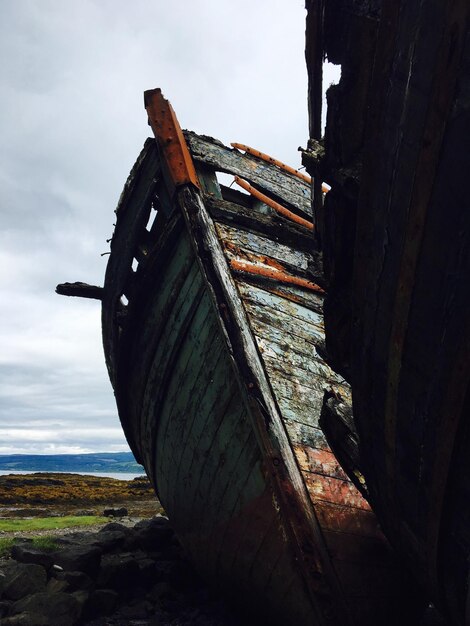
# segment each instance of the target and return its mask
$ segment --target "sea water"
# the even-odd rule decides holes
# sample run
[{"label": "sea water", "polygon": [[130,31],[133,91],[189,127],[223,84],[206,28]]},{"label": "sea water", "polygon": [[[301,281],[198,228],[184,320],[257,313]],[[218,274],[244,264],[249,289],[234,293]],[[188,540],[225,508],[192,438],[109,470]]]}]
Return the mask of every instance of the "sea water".
[{"label": "sea water", "polygon": [[112,478],[127,481],[137,477],[144,477],[146,476],[144,472],[138,473],[114,472],[116,473],[108,472],[110,473],[102,472],[84,472],[62,471],[44,471],[40,470],[36,471],[6,470],[0,470],[0,475],[7,475],[11,474],[22,475],[30,475],[38,473],[51,474],[63,473],[66,474],[75,474],[91,476]]}]

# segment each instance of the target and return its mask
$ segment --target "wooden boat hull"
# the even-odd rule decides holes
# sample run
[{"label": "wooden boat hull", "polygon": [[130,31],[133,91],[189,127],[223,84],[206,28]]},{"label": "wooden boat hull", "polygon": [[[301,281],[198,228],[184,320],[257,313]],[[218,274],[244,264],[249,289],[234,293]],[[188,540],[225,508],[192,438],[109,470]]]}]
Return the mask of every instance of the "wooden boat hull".
[{"label": "wooden boat hull", "polygon": [[[137,459],[143,463],[184,547],[200,572],[235,598],[238,605],[275,623],[318,624],[414,624],[422,602],[394,556],[365,500],[337,464],[318,424],[324,390],[333,391],[339,398],[348,396],[348,386],[313,352],[323,339],[321,296],[315,291],[296,286],[295,281],[312,282],[309,272],[315,262],[308,233],[269,212],[266,207],[217,184],[216,170],[243,176],[291,208],[308,207],[308,186],[256,159],[225,148],[219,142],[187,133],[186,138],[198,180],[176,181],[171,162],[157,122],[153,124],[159,146],[147,141],[121,197],[104,288],[103,307],[103,342],[123,428]],[[266,270],[296,279],[290,284],[266,276]],[[246,270],[254,265],[265,273],[260,276]],[[158,210],[153,226],[149,222],[152,207]]]},{"label": "wooden boat hull", "polygon": [[[365,474],[373,507],[393,545],[398,548],[430,595],[456,625],[470,621],[468,593],[470,545],[469,451],[468,406],[470,375],[470,313],[469,278],[470,211],[467,188],[470,111],[467,96],[470,81],[468,45],[469,3],[382,2],[343,10],[330,6],[323,21],[319,16],[320,2],[314,1],[309,18],[310,32],[324,32],[319,42],[320,53],[341,64],[344,80],[329,93],[329,112],[322,159],[312,159],[309,164],[333,186],[323,205],[316,197],[327,276],[331,285],[325,309],[326,341],[331,360],[352,385],[354,418],[360,440],[360,471]],[[312,55],[309,60],[312,92],[321,90],[321,80]]]}]

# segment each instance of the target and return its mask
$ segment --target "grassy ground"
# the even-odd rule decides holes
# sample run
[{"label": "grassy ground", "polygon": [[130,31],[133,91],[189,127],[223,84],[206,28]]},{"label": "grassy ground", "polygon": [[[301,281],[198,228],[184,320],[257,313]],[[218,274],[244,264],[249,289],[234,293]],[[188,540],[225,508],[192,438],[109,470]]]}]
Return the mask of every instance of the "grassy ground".
[{"label": "grassy ground", "polygon": [[63,528],[89,526],[107,522],[108,518],[96,516],[64,516],[62,517],[52,517],[24,519],[0,519],[0,532],[28,532],[38,530],[60,529]]},{"label": "grassy ground", "polygon": [[[58,544],[53,537],[32,537],[31,540],[32,545],[36,548],[47,551],[53,551],[58,548]],[[10,556],[11,550],[14,544],[18,542],[18,538],[8,538],[4,537],[0,539],[0,558],[6,558]]]}]

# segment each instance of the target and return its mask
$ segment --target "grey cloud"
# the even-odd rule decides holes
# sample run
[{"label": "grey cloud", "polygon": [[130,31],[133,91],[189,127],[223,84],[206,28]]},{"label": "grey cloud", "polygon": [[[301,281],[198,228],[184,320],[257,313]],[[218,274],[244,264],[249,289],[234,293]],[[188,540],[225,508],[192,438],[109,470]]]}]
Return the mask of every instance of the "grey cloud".
[{"label": "grey cloud", "polygon": [[0,443],[0,451],[55,451],[121,449],[125,447],[101,350],[99,304],[56,297],[55,283],[78,279],[101,285],[106,264],[107,238],[111,237],[115,206],[131,166],[149,132],[143,107],[143,90],[159,86],[172,102],[182,126],[217,137],[226,142],[241,140],[294,165],[300,165],[297,147],[307,140],[306,72],[304,68],[304,0],[242,0],[238,2],[205,0],[165,2],[161,0],[85,0],[70,2],[59,0],[3,0],[0,4],[0,87],[2,94],[0,169]]}]

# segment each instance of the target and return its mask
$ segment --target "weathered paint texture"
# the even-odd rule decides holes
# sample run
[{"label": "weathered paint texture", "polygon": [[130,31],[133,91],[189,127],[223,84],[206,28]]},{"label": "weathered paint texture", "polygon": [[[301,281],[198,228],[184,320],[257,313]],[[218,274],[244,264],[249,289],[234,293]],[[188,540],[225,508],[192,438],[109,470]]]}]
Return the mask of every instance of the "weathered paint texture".
[{"label": "weathered paint texture", "polygon": [[[454,625],[470,624],[469,580],[470,576],[470,500],[468,496],[470,436],[468,424],[470,377],[470,211],[468,189],[470,118],[470,4],[465,0],[434,2],[409,1],[329,2],[310,0],[308,47],[342,66],[342,81],[328,91],[327,126],[320,159],[315,154],[315,141],[305,161],[310,173],[330,182],[332,189],[323,202],[317,196],[318,222],[326,276],[330,286],[325,307],[327,357],[352,385],[354,416],[361,454],[360,465],[366,480],[371,502],[388,536],[435,603]],[[321,74],[315,55],[307,58],[311,80],[311,110],[315,110]],[[322,34],[313,41],[313,32]]]},{"label": "weathered paint texture", "polygon": [[[369,507],[335,461],[319,425],[324,389],[348,399],[349,387],[320,357],[323,340],[322,295],[296,285],[284,285],[271,276],[256,276],[230,267],[231,259],[247,260],[305,280],[317,279],[317,258],[304,233],[254,200],[218,184],[214,171],[226,171],[245,176],[262,191],[306,217],[306,184],[289,173],[252,156],[232,151],[215,141],[186,132],[201,191],[190,182],[170,188],[167,175],[149,143],[123,192],[104,290],[103,333],[109,368],[125,433],[138,458],[143,462],[179,537],[199,571],[236,598],[239,607],[258,611],[270,623],[326,626],[414,623],[413,602],[407,603],[407,584]],[[158,214],[147,230],[154,209]],[[132,271],[133,258],[139,263]]]}]

